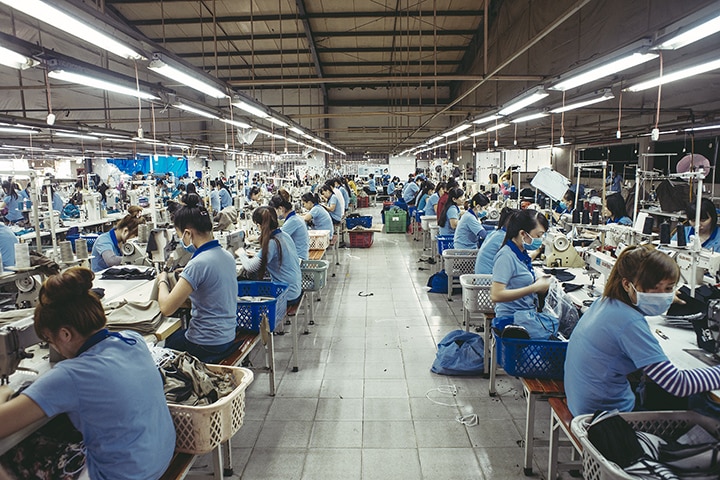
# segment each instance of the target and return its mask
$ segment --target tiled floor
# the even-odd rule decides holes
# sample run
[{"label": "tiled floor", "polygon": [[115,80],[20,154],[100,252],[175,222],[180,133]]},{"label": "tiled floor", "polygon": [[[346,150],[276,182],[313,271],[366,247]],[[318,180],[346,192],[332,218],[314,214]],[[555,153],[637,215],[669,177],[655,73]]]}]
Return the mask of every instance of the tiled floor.
[{"label": "tiled floor", "polygon": [[[300,372],[290,372],[291,335],[275,336],[278,395],[269,397],[267,375],[259,373],[247,392],[245,423],[233,440],[234,478],[253,479],[361,480],[380,479],[524,479],[522,471],[525,402],[518,379],[499,376],[497,398],[488,397],[488,380],[478,377],[467,378],[439,376],[430,372],[437,342],[449,331],[463,327],[460,294],[450,303],[443,294],[428,294],[425,285],[430,274],[427,263],[417,263],[423,249],[410,235],[376,233],[374,245],[368,249],[341,249],[341,265],[335,278],[330,277],[321,302],[317,304],[316,325],[310,327],[311,333],[300,338]],[[549,421],[547,403],[539,402],[536,434],[546,436]],[[546,449],[536,449],[534,470],[540,478],[546,470]],[[480,424],[470,428],[456,421],[458,414],[477,413]],[[449,385],[457,386],[457,396],[446,395],[435,389]],[[257,355],[252,360],[260,366],[263,359]],[[360,292],[373,295],[361,298]]]}]

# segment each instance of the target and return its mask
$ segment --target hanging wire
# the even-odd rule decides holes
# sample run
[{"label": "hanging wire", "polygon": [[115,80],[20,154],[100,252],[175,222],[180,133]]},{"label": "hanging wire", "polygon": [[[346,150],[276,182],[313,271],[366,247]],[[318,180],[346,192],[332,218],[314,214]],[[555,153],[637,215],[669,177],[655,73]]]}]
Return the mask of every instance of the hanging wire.
[{"label": "hanging wire", "polygon": [[616,136],[617,139],[621,139],[622,136],[621,131],[622,106],[622,102],[623,96],[622,85],[621,88],[619,96],[618,117],[618,122]]},{"label": "hanging wire", "polygon": [[153,149],[154,155],[157,155],[157,150],[156,131],[156,127],[155,114],[154,105],[151,101],[150,107],[151,105],[151,117],[152,125],[153,145]]},{"label": "hanging wire", "polygon": [[[140,96],[138,94],[138,124],[137,135],[139,138],[143,138],[142,121],[142,105]],[[136,88],[138,92],[140,91],[139,84],[139,75],[137,61],[134,61],[134,67],[136,84]]]},{"label": "hanging wire", "polygon": [[561,129],[560,140],[560,144],[564,143],[565,130],[564,129],[565,103],[566,93],[567,92],[563,91],[562,98],[562,102],[563,110],[561,113]]},{"label": "hanging wire", "polygon": [[49,82],[48,71],[46,67],[44,70],[44,74],[46,90],[46,95],[48,110],[48,115],[53,115],[51,96],[50,84]]}]

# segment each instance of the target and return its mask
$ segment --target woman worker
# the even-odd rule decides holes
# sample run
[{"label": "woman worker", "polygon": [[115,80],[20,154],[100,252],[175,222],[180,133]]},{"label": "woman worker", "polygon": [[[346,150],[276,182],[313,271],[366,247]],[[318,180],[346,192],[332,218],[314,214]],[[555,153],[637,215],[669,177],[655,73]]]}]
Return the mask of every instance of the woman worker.
[{"label": "woman worker", "polygon": [[332,239],[333,233],[333,224],[332,219],[326,209],[320,205],[318,195],[308,192],[301,196],[304,208],[309,211],[303,218],[307,224],[312,223],[313,225],[312,230],[325,230],[330,232],[330,239]]},{"label": "woman worker", "polygon": [[[702,248],[711,249],[714,251],[720,251],[720,229],[717,223],[717,213],[716,208],[712,201],[706,198],[702,198],[700,208],[700,225],[698,229]],[[690,236],[695,235],[696,229],[695,221],[696,217],[696,202],[691,202],[686,209],[686,215],[691,226],[690,228],[685,230],[687,244]],[[677,233],[672,239],[677,240]]]},{"label": "woman worker", "polygon": [[505,206],[501,211],[496,230],[489,233],[484,240],[477,254],[474,274],[492,274],[495,256],[503,245],[506,232],[506,224],[511,215],[517,210]]},{"label": "woman worker", "polygon": [[175,431],[163,391],[163,383],[143,337],[134,332],[111,333],[105,328],[106,319],[102,303],[91,291],[94,274],[87,268],[73,267],[60,274],[49,277],[41,287],[34,315],[35,332],[66,358],[40,376],[16,398],[0,404],[0,437],[4,437],[41,419],[65,413],[82,435],[86,451],[85,468],[80,478],[101,479],[154,480],[161,476],[171,460],[175,445]]},{"label": "woman worker", "polygon": [[551,280],[549,275],[536,278],[528,251],[534,251],[539,249],[548,226],[547,219],[538,211],[531,209],[523,209],[515,212],[507,221],[504,245],[495,256],[490,293],[491,300],[495,303],[495,324],[512,323],[524,327],[532,339],[548,339],[557,333],[558,319],[537,313],[538,305],[538,293],[545,293],[549,288]]},{"label": "woman worker", "polygon": [[636,409],[635,397],[627,378],[629,373],[641,370],[662,389],[675,396],[682,397],[720,388],[720,367],[680,370],[670,362],[644,317],[664,314],[672,304],[680,270],[675,261],[663,252],[643,246],[629,246],[619,255],[609,276],[602,296],[583,314],[573,332],[568,346],[565,364],[565,388],[569,409],[575,416],[601,410],[617,409],[623,413]]},{"label": "woman worker", "polygon": [[434,195],[435,189],[435,185],[429,180],[424,183],[423,187],[418,194],[416,198],[416,203],[418,211],[422,212],[427,215],[435,215],[434,209],[432,212],[425,212],[428,202],[429,198]]},{"label": "woman worker", "polygon": [[223,249],[213,235],[211,217],[197,194],[188,194],[184,199],[184,205],[174,213],[174,227],[182,245],[192,256],[180,274],[176,284],[170,291],[167,272],[163,272],[158,275],[158,301],[163,315],[172,315],[189,297],[191,301],[191,320],[187,328],[179,330],[166,339],[166,347],[188,352],[206,363],[215,363],[229,354],[234,348],[237,308],[237,277],[234,258],[227,250]]},{"label": "woman worker", "polygon": [[425,215],[436,216],[438,215],[437,207],[440,199],[444,194],[445,196],[447,184],[444,182],[440,182],[437,186],[435,192],[430,195],[427,200],[425,208]]},{"label": "woman worker", "polygon": [[464,204],[465,200],[463,190],[459,188],[454,188],[448,192],[448,199],[445,204],[442,211],[438,215],[439,235],[454,235],[456,229],[459,221],[460,213],[460,206]]},{"label": "woman worker", "polygon": [[[91,268],[94,273],[122,263],[123,258],[122,245],[132,238],[138,236],[138,226],[145,223],[145,219],[137,216],[137,214],[130,213],[123,218],[109,231],[100,235],[96,240],[93,246],[92,251]],[[134,207],[130,206],[127,211]]]},{"label": "woman worker", "polygon": [[333,224],[337,225],[341,222],[344,211],[337,195],[334,193],[333,188],[330,184],[326,183],[320,188],[320,195],[324,198],[327,203],[325,207],[331,217]]},{"label": "woman worker", "polygon": [[608,195],[606,199],[606,207],[609,212],[609,217],[606,223],[609,224],[615,224],[628,226],[632,226],[632,221],[628,216],[625,204],[625,200],[619,192]]},{"label": "woman worker", "polygon": [[469,202],[467,211],[461,217],[457,225],[454,235],[454,249],[475,249],[479,248],[479,244],[485,239],[487,232],[478,219],[478,215],[481,209],[489,203],[488,197],[480,193],[476,193]]},{"label": "woman worker", "polygon": [[278,228],[278,221],[275,209],[266,206],[257,208],[253,213],[252,220],[261,229],[260,238],[261,250],[251,259],[243,251],[239,257],[244,269],[248,272],[257,272],[259,278],[263,278],[267,270],[273,282],[284,283],[288,285],[287,298],[287,306],[297,305],[300,301],[302,292],[301,287],[301,277],[300,262],[290,236]]},{"label": "woman worker", "polygon": [[281,228],[283,232],[287,233],[290,237],[295,246],[298,257],[302,260],[307,260],[309,253],[309,238],[307,226],[302,218],[297,215],[292,206],[289,193],[285,189],[280,189],[277,195],[273,196],[270,202],[270,207],[275,209],[279,219],[285,219]]},{"label": "woman worker", "polygon": [[5,216],[6,221],[11,224],[18,222],[24,219],[23,213],[19,210],[19,196],[14,187],[14,184],[10,181],[3,181],[2,187],[5,194],[3,202],[3,206],[8,210]]}]

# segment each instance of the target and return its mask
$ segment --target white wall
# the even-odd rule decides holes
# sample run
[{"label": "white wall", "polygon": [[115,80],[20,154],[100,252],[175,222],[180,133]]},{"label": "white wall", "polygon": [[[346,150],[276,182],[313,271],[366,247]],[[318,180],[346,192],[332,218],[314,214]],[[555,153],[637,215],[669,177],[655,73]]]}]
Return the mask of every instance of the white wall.
[{"label": "white wall", "polygon": [[406,182],[409,174],[415,173],[416,161],[414,156],[390,156],[388,166],[387,164],[388,171],[390,175],[399,177],[401,181]]}]

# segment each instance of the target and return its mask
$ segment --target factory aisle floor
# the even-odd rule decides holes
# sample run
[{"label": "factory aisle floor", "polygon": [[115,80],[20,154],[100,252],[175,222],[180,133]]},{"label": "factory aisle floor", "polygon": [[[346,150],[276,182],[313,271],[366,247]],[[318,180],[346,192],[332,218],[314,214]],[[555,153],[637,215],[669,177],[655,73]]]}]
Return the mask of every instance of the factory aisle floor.
[{"label": "factory aisle floor", "polygon": [[[526,404],[519,379],[498,376],[498,397],[488,397],[488,380],[478,377],[471,378],[439,376],[430,372],[438,342],[450,331],[462,328],[462,301],[458,293],[450,303],[444,294],[428,294],[425,285],[430,274],[428,263],[417,263],[422,251],[421,242],[414,242],[411,235],[377,233],[370,249],[341,249],[341,266],[335,279],[330,277],[321,302],[317,304],[316,325],[310,327],[311,333],[300,338],[301,366],[299,373],[289,371],[292,336],[275,336],[278,395],[268,396],[266,374],[258,373],[247,394],[245,423],[232,441],[235,478],[292,480],[451,479],[521,479]],[[547,438],[549,411],[546,402],[539,402],[535,435]],[[536,448],[534,471],[545,478],[547,448]],[[462,425],[455,417],[476,413],[480,423],[476,426]],[[458,394],[454,397],[437,389],[455,384]],[[361,210],[379,223],[378,208]],[[261,366],[262,356],[255,354],[253,362]],[[196,463],[209,464],[205,458]]]}]

